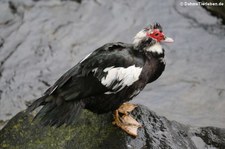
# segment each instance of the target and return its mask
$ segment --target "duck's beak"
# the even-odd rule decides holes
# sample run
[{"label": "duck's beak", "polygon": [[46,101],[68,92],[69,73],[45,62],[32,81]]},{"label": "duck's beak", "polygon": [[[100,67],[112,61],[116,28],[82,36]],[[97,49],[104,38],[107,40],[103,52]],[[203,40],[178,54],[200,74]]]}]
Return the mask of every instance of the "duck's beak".
[{"label": "duck's beak", "polygon": [[165,37],[164,40],[161,41],[164,43],[171,43],[175,41],[173,39],[169,37]]}]

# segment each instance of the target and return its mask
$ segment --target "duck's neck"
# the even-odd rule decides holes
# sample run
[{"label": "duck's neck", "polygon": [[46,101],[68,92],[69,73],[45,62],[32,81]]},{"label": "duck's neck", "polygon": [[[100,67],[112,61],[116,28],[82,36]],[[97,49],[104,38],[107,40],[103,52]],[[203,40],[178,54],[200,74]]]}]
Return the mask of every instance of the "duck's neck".
[{"label": "duck's neck", "polygon": [[160,44],[159,43],[155,43],[154,45],[147,47],[146,47],[145,51],[149,53],[151,53],[155,55],[164,56],[164,50]]},{"label": "duck's neck", "polygon": [[160,44],[161,43],[159,43],[154,40],[150,38],[147,38],[138,42],[135,42],[134,40],[133,46],[134,44],[134,49],[139,50],[137,51],[141,51],[148,55],[150,55],[156,57],[164,57],[164,50]]}]

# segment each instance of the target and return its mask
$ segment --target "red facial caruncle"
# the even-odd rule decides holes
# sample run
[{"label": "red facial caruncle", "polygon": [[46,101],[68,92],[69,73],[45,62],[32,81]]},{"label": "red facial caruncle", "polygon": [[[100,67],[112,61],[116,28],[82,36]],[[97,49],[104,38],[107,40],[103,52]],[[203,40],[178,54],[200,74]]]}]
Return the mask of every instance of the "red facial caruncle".
[{"label": "red facial caruncle", "polygon": [[165,36],[163,32],[162,32],[158,29],[154,29],[151,33],[147,32],[146,35],[147,36],[157,40],[157,42],[161,42],[161,41],[165,40]]}]

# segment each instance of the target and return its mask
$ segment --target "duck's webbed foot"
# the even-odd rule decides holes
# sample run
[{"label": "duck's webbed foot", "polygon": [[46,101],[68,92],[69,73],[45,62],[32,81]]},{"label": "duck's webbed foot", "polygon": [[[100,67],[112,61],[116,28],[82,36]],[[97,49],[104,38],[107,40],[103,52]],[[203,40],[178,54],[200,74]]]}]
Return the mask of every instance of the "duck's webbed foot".
[{"label": "duck's webbed foot", "polygon": [[134,110],[137,106],[133,104],[129,103],[125,103],[121,105],[118,109],[114,111],[114,120],[113,124],[117,125],[119,127],[127,133],[132,136],[135,137],[137,136],[137,130],[140,126],[141,128],[141,124],[136,121],[133,117],[129,115],[130,112]]}]

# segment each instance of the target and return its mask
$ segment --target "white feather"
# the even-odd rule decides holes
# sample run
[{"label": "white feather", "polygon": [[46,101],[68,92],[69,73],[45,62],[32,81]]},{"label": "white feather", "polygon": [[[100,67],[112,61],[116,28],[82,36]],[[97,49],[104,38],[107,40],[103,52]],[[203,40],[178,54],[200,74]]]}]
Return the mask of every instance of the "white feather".
[{"label": "white feather", "polygon": [[81,63],[89,57],[92,53],[93,52],[90,53],[81,60],[80,63]]},{"label": "white feather", "polygon": [[110,94],[115,94],[117,92],[113,92],[110,91],[103,93],[107,95]]},{"label": "white feather", "polygon": [[141,73],[142,69],[141,67],[135,67],[135,65],[133,65],[126,68],[120,67],[109,67],[104,69],[103,71],[108,73],[107,74],[107,75],[101,79],[101,83],[107,87],[111,86],[116,80],[118,83],[114,85],[112,89],[118,91],[122,90],[125,86],[129,86],[133,84],[134,82],[138,80]]},{"label": "white feather", "polygon": [[98,68],[94,68],[93,70],[92,68],[92,71],[95,75],[98,70]]},{"label": "white feather", "polygon": [[133,44],[136,45],[138,45],[139,44],[141,40],[144,40],[142,39],[146,37],[146,32],[143,30],[142,30],[136,34],[134,38]]},{"label": "white feather", "polygon": [[151,52],[155,52],[159,54],[163,53],[163,49],[161,45],[158,43],[155,44],[146,49],[146,51]]},{"label": "white feather", "polygon": [[140,93],[141,90],[139,89],[137,90],[135,90],[130,96],[130,98],[132,98]]},{"label": "white feather", "polygon": [[166,62],[164,58],[165,57],[163,57],[159,59],[161,63],[166,64]]}]

